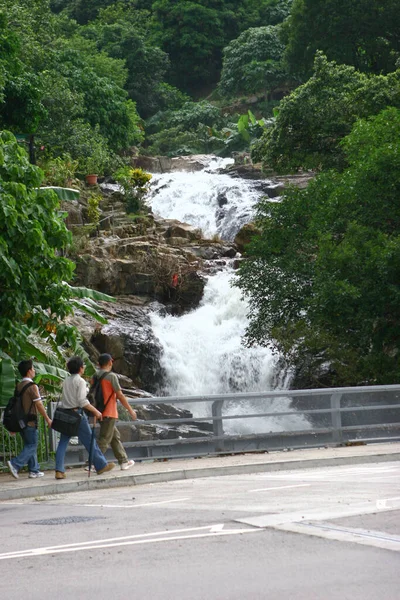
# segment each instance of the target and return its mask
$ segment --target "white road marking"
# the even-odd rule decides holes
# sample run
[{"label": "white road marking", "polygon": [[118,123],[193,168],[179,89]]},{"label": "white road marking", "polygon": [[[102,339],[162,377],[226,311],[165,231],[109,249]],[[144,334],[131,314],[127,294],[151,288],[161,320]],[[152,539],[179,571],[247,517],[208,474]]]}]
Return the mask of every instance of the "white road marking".
[{"label": "white road marking", "polygon": [[93,507],[110,508],[125,508],[127,509],[143,507],[160,505],[178,502],[182,502],[191,499],[188,497],[184,498],[181,498],[170,500],[154,502],[139,504],[126,505],[108,504],[75,504],[75,506]]},{"label": "white road marking", "polygon": [[305,484],[287,485],[275,487],[265,488],[263,488],[248,490],[248,492],[256,492],[273,491],[283,489],[295,488],[304,487],[309,487],[312,485],[307,483]]},{"label": "white road marking", "polygon": [[329,521],[333,519],[362,515],[373,514],[380,510],[384,512],[396,510],[396,507],[386,507],[381,509],[377,508],[375,502],[367,502],[363,503],[347,505],[342,504],[328,507],[319,507],[311,508],[305,507],[301,510],[297,510],[292,512],[271,514],[272,513],[254,516],[253,515],[235,520],[237,522],[261,528],[272,527],[294,523],[321,521]]},{"label": "white road marking", "polygon": [[[170,531],[159,532],[150,534],[142,534],[120,538],[113,538],[121,541],[103,540],[99,540],[91,542],[85,542],[60,546],[37,548],[0,554],[0,560],[15,559],[53,554],[57,554],[69,552],[76,552],[86,550],[95,550],[99,549],[144,544],[187,539],[194,539],[225,536],[252,533],[263,531],[262,529],[245,529],[223,530],[223,525],[210,526]],[[201,530],[210,530],[205,533],[188,533]],[[176,533],[182,533],[182,535],[170,535]],[[163,537],[153,537],[161,534]]]},{"label": "white road marking", "polygon": [[259,478],[276,479],[299,479],[329,478],[346,475],[379,475],[386,472],[394,472],[399,471],[399,466],[382,466],[384,467],[366,468],[357,468],[339,469],[334,467],[318,470],[312,473],[302,472],[289,472],[277,474],[273,474],[267,473],[259,474]]},{"label": "white road marking", "polygon": [[333,526],[329,524],[323,524],[303,523],[293,523],[283,524],[275,528],[279,530],[315,536],[345,542],[350,542],[365,545],[377,547],[398,552],[400,551],[400,537],[385,533],[374,531],[369,531],[353,528],[348,528],[337,526]]},{"label": "white road marking", "polygon": [[[400,497],[393,497],[391,498],[379,499],[376,501],[376,505],[378,509],[392,509],[398,507],[400,507]],[[388,506],[388,502],[395,505],[397,506]]]},{"label": "white road marking", "polygon": [[211,527],[210,532],[215,533],[219,532],[223,530],[224,526],[223,524],[219,524]]}]

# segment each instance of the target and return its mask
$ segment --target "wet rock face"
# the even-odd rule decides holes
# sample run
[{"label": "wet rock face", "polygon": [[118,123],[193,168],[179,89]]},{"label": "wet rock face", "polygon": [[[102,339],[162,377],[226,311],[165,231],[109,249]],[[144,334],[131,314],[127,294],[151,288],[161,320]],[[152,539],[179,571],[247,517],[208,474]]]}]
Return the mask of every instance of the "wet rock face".
[{"label": "wet rock face", "polygon": [[119,303],[113,307],[114,316],[109,319],[109,323],[100,329],[93,332],[90,341],[99,353],[110,353],[114,359],[114,368],[116,372],[129,378],[139,387],[146,389],[149,393],[156,393],[162,387],[164,374],[160,364],[162,349],[158,341],[153,334],[149,316],[149,309],[126,305]]},{"label": "wet rock face", "polygon": [[193,172],[202,170],[209,164],[210,158],[208,155],[190,155],[192,156],[175,157],[171,158],[166,156],[148,157],[144,156],[140,156],[132,158],[132,165],[137,168],[141,168],[152,173],[166,173],[178,171]]}]

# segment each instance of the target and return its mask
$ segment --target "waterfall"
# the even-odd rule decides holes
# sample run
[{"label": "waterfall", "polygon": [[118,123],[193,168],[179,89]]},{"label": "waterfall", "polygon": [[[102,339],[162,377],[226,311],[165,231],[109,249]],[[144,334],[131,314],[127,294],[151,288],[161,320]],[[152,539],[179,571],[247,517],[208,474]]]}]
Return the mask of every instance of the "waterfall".
[{"label": "waterfall", "polygon": [[152,208],[153,212],[163,218],[174,219],[190,224],[202,230],[204,237],[210,237],[218,233],[222,239],[233,240],[240,228],[252,218],[255,204],[262,195],[262,191],[256,188],[253,181],[232,178],[228,175],[219,173],[220,169],[227,164],[227,159],[213,159],[204,170],[195,172],[177,172],[153,175],[151,191],[148,201]]},{"label": "waterfall", "polygon": [[[228,268],[208,277],[201,303],[198,308],[180,317],[155,313],[151,315],[152,327],[163,348],[162,365],[166,374],[165,395],[181,396],[222,394],[232,392],[253,392],[287,388],[287,381],[279,374],[278,357],[269,348],[259,347],[246,348],[241,343],[247,324],[247,303],[242,299],[240,289],[231,286],[235,271]],[[202,171],[193,173],[179,172],[154,176],[152,190],[149,201],[155,214],[167,218],[174,218],[200,228],[207,237],[219,232],[223,239],[231,239],[242,225],[250,220],[254,212],[254,206],[261,195],[253,181],[240,180],[215,172],[219,164],[215,162]],[[303,429],[307,427],[306,421],[300,415],[294,417],[233,420],[225,422],[225,431],[247,432],[276,431],[287,429]],[[242,414],[286,410],[290,399],[283,397],[269,401],[255,401],[224,408],[224,414]],[[189,408],[196,417],[208,416],[211,408],[205,404],[194,403]]]}]

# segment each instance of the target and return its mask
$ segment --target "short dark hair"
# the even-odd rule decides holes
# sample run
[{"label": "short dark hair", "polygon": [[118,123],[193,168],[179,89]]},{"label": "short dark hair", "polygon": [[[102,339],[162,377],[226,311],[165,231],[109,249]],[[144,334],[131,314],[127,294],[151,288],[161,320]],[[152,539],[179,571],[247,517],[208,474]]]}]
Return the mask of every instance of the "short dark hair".
[{"label": "short dark hair", "polygon": [[24,377],[26,376],[29,370],[33,368],[33,363],[32,359],[28,359],[21,361],[18,365],[18,369],[19,371],[21,376]]},{"label": "short dark hair", "polygon": [[68,370],[70,374],[77,374],[84,365],[84,363],[81,357],[77,356],[74,356],[68,360],[67,365]]},{"label": "short dark hair", "polygon": [[99,356],[98,361],[99,366],[102,367],[106,366],[111,360],[112,363],[113,359],[111,355],[107,353],[104,353]]}]

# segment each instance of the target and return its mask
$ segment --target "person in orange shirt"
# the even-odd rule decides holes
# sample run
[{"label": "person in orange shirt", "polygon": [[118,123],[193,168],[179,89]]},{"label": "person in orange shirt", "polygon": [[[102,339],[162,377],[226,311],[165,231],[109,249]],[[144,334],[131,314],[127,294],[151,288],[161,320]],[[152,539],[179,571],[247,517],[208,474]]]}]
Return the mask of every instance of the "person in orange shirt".
[{"label": "person in orange shirt", "polygon": [[99,369],[95,374],[98,379],[102,376],[101,383],[105,407],[102,414],[103,418],[100,424],[100,433],[98,441],[98,445],[103,455],[110,446],[122,470],[128,469],[134,465],[134,461],[129,459],[120,439],[120,435],[115,423],[118,419],[117,398],[129,413],[134,421],[137,417],[136,412],[132,409],[122,391],[116,374],[112,372],[113,360],[110,354],[105,353],[100,355],[98,361]]}]

